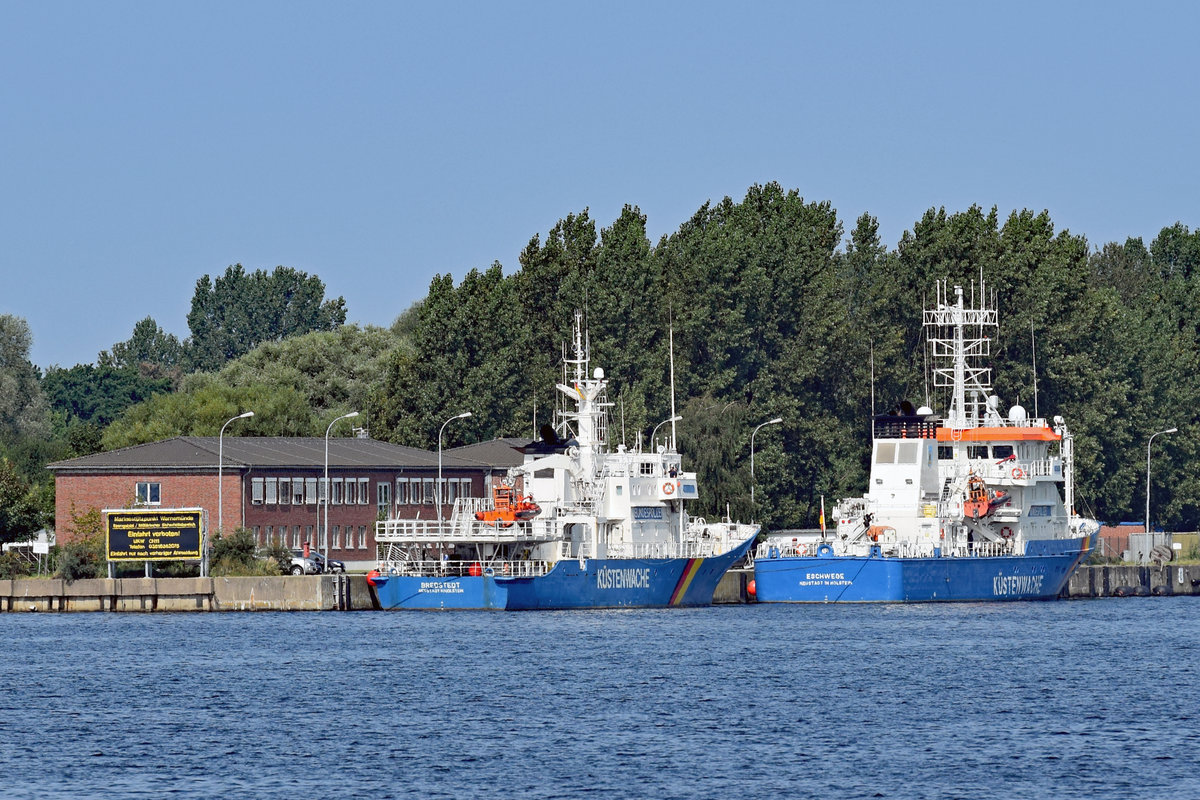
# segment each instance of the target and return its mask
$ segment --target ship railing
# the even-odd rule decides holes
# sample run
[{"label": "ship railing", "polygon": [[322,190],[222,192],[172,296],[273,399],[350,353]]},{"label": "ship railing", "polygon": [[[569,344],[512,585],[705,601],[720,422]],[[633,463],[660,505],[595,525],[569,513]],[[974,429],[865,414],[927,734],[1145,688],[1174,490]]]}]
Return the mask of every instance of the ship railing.
[{"label": "ship railing", "polygon": [[782,557],[810,557],[816,555],[821,542],[773,543],[768,541],[759,543],[755,550],[755,558]]},{"label": "ship railing", "polygon": [[1046,459],[1028,460],[1006,460],[998,463],[990,460],[973,460],[955,470],[955,475],[961,479],[972,473],[993,485],[1047,477],[1061,479],[1063,475],[1061,458],[1055,457]]},{"label": "ship railing", "polygon": [[672,542],[612,543],[607,548],[607,556],[617,558],[698,558],[716,555],[728,549],[719,549],[719,543],[714,540],[694,540],[696,541]]},{"label": "ship railing", "polygon": [[554,522],[547,518],[509,522],[475,520],[473,513],[458,519],[444,520],[394,519],[378,521],[376,525],[376,542],[409,542],[431,544],[446,542],[476,542],[483,543],[529,541],[549,541],[556,537]]},{"label": "ship railing", "polygon": [[542,560],[503,560],[483,561],[390,558],[379,560],[377,568],[383,575],[438,578],[452,578],[485,575],[497,577],[537,577],[545,574],[553,567],[554,562]]}]

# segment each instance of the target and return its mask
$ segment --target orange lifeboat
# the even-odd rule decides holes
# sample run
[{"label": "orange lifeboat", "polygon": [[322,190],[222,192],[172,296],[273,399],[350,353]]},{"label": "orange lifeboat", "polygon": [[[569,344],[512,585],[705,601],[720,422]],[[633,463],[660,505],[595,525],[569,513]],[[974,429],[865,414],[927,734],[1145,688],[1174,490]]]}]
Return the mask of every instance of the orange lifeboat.
[{"label": "orange lifeboat", "polygon": [[966,516],[975,519],[990,516],[999,507],[1008,504],[1012,499],[1006,492],[989,490],[982,478],[973,475],[968,478],[967,497],[964,503],[964,512]]},{"label": "orange lifeboat", "polygon": [[522,497],[516,494],[511,487],[497,486],[493,488],[493,509],[476,512],[475,518],[480,521],[497,523],[504,527],[510,527],[514,521],[527,520],[537,516],[541,511],[540,506],[534,502],[532,496]]}]

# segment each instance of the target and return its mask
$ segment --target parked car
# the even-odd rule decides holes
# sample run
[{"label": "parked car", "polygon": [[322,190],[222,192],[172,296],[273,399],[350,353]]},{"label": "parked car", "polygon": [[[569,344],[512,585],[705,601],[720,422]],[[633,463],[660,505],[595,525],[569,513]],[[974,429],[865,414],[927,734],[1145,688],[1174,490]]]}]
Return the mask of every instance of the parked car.
[{"label": "parked car", "polygon": [[311,558],[316,561],[318,567],[320,572],[341,573],[345,573],[345,566],[344,562],[334,559],[329,559],[329,568],[326,570],[324,555],[316,551],[310,551]]},{"label": "parked car", "polygon": [[313,556],[317,554],[312,550],[307,558],[301,550],[291,550],[292,557],[289,571],[291,575],[311,575],[321,573],[322,569],[321,565]]}]

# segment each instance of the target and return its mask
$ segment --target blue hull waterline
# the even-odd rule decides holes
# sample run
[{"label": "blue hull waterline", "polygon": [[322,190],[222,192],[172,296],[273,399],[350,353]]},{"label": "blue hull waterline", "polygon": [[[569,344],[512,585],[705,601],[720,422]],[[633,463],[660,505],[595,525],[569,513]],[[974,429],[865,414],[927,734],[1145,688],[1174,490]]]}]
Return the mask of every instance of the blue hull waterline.
[{"label": "blue hull waterline", "polygon": [[760,557],[755,564],[755,591],[760,602],[824,603],[833,602],[884,603],[1001,601],[1012,600],[1047,600],[1059,597],[1078,564],[1090,554],[1095,541],[1094,536],[1029,542],[1024,556],[899,558],[877,556],[853,557],[818,554],[814,557]]},{"label": "blue hull waterline", "polygon": [[718,556],[703,558],[591,559],[559,561],[547,574],[534,577],[506,577],[502,575],[440,577],[394,575],[376,578],[375,594],[382,609],[450,610],[461,609],[509,610],[680,607],[710,606],[717,585],[727,570],[746,555],[755,538],[750,536],[743,544]]}]

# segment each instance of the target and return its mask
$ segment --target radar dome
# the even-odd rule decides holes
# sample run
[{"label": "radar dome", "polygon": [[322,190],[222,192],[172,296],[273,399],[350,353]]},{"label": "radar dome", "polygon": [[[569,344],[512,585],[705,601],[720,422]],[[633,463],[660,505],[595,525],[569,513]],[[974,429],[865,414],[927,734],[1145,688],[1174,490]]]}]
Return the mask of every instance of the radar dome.
[{"label": "radar dome", "polygon": [[597,367],[594,371],[594,378],[597,380],[602,380],[604,377],[604,372],[601,367]]},{"label": "radar dome", "polygon": [[933,409],[927,406],[922,406],[917,409],[917,416],[930,416],[934,414]]},{"label": "radar dome", "polygon": [[1027,418],[1026,410],[1020,405],[1013,405],[1008,412],[1008,418],[1010,422],[1016,423],[1025,421]]}]

